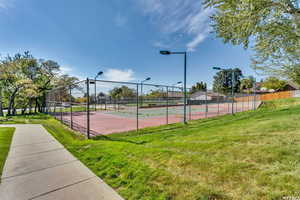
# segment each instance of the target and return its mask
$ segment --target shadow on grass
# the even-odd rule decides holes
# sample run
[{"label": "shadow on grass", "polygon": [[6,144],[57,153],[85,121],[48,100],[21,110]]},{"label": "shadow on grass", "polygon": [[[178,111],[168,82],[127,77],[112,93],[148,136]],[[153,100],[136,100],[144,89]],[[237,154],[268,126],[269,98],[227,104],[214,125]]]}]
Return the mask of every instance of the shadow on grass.
[{"label": "shadow on grass", "polygon": [[94,137],[91,139],[96,140],[110,141],[121,142],[130,143],[134,144],[141,145],[148,143],[149,142],[144,141],[138,142],[134,141],[121,138],[115,138],[104,135],[98,135]]}]

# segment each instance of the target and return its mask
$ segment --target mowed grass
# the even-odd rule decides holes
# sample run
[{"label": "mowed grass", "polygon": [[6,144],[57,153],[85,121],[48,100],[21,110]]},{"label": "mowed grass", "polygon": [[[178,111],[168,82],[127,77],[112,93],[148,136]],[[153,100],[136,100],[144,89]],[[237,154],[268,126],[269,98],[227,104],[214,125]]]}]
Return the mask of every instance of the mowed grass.
[{"label": "mowed grass", "polygon": [[288,99],[284,100],[265,102],[259,110],[239,113],[234,116],[225,116],[202,120],[192,121],[186,126],[179,124],[144,129],[138,132],[131,132],[98,137],[93,140],[87,140],[83,137],[73,132],[54,119],[45,115],[21,117],[14,118],[15,122],[22,123],[42,123],[48,131],[56,137],[64,146],[93,171],[121,194],[126,199],[153,199],[180,200],[187,199],[191,200],[220,199],[281,199],[288,196],[300,197],[300,99]]},{"label": "mowed grass", "polygon": [[0,127],[0,181],[1,183],[1,178],[4,165],[8,154],[9,150],[13,135],[15,128],[8,128]]}]

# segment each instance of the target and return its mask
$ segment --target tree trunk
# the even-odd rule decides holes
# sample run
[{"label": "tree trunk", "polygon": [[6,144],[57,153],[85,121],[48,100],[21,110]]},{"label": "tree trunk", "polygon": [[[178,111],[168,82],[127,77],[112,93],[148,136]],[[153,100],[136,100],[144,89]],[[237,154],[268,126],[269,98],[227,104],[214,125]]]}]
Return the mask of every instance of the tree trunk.
[{"label": "tree trunk", "polygon": [[32,112],[32,98],[30,98],[29,101],[29,114],[33,113]]},{"label": "tree trunk", "polygon": [[22,114],[23,116],[26,112],[28,105],[27,103],[22,109],[21,113],[22,111]]},{"label": "tree trunk", "polygon": [[35,107],[34,112],[37,113],[38,103],[38,101],[36,97],[35,100]]},{"label": "tree trunk", "polygon": [[47,93],[43,92],[42,100],[41,111],[42,112],[46,112],[46,94]]},{"label": "tree trunk", "polygon": [[16,114],[15,101],[13,101],[12,108],[12,115],[15,116]]},{"label": "tree trunk", "polygon": [[12,94],[9,99],[9,103],[7,115],[10,116],[12,113],[14,106],[15,97],[19,89],[20,88],[16,88]]}]

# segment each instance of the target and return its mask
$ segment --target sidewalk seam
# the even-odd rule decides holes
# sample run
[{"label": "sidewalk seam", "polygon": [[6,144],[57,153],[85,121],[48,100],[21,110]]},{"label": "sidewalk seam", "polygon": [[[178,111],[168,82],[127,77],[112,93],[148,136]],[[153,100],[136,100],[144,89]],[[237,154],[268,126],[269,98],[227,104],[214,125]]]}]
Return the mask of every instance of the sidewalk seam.
[{"label": "sidewalk seam", "polygon": [[46,151],[39,152],[35,153],[28,154],[17,156],[11,156],[8,158],[15,158],[29,156],[40,154],[46,153],[54,151],[56,151],[60,150],[65,149],[63,146],[62,148],[58,148]]},{"label": "sidewalk seam", "polygon": [[10,146],[13,148],[24,147],[22,146],[32,145],[41,144],[48,143],[57,142],[53,139],[50,139],[52,140],[41,142],[27,144],[15,145]]},{"label": "sidewalk seam", "polygon": [[26,172],[19,174],[15,175],[6,177],[2,177],[1,181],[2,180],[13,178],[20,176],[21,176],[37,172],[53,168],[69,164],[80,160],[76,159],[71,161],[70,161],[59,164],[49,167],[36,170],[27,172],[25,173]]},{"label": "sidewalk seam", "polygon": [[37,198],[41,197],[54,192],[57,191],[67,188],[71,186],[76,185],[80,183],[85,182],[98,176],[92,176],[94,177],[90,177],[86,179],[79,181],[76,182],[62,187],[55,189],[45,193],[43,193],[39,195],[29,198],[28,200],[33,200]]}]

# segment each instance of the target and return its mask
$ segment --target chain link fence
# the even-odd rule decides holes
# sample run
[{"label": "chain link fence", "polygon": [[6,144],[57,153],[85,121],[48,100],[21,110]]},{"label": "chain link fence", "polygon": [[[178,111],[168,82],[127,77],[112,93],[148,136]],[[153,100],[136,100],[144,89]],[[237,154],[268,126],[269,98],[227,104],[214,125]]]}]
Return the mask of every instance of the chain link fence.
[{"label": "chain link fence", "polygon": [[260,99],[258,95],[248,94],[237,94],[233,97],[210,91],[201,91],[191,94],[188,88],[187,95],[186,112],[184,112],[184,92],[182,87],[129,82],[122,82],[98,80],[91,80],[87,79],[76,83],[70,86],[66,86],[55,88],[48,92],[46,99],[46,112],[74,130],[86,134],[89,139],[92,136],[130,131],[150,127],[182,122],[184,121],[184,117],[188,120],[193,120],[246,111],[256,109],[260,103]]}]

